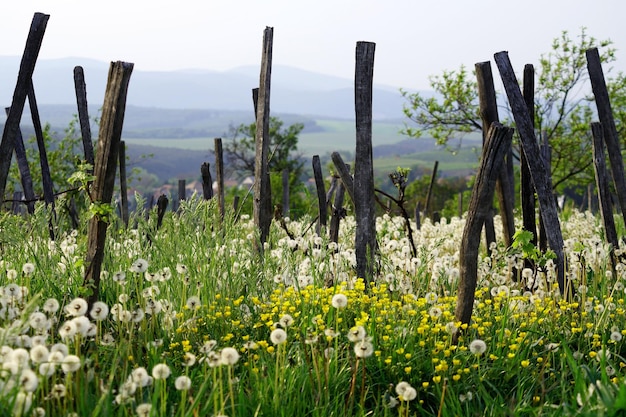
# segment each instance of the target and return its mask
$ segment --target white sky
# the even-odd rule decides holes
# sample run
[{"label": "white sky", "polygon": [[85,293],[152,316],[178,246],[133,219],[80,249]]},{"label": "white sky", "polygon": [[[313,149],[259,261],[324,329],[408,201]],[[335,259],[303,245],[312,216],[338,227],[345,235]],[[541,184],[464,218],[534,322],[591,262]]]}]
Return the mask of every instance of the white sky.
[{"label": "white sky", "polygon": [[618,51],[615,69],[626,71],[626,4],[623,0],[335,0],[105,0],[0,0],[0,55],[21,55],[34,11],[51,14],[39,58],[86,57],[108,62],[118,60],[134,62],[136,70],[166,70],[195,68],[224,70],[243,65],[259,65],[263,30],[267,26],[274,27],[273,63],[349,78],[353,78],[355,44],[360,40],[376,42],[374,83],[406,88],[427,89],[429,76],[464,65],[470,68],[477,62],[491,60],[496,52],[508,50],[513,65],[520,71],[526,63],[537,64],[541,54],[549,51],[552,40],[566,29],[572,37],[578,35],[582,26],[587,27],[589,35],[599,39],[612,39]]}]

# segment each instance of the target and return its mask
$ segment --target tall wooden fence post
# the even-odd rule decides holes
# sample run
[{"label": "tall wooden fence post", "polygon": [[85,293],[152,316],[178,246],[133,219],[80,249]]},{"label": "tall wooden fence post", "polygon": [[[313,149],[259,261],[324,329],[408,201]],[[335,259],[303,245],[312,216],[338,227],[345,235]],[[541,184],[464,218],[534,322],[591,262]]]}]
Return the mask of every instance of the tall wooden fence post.
[{"label": "tall wooden fence post", "polygon": [[356,141],[354,185],[354,201],[356,220],[356,227],[355,250],[357,266],[357,276],[362,278],[367,282],[373,278],[376,252],[375,205],[373,165],[372,136],[372,107],[373,75],[375,43],[367,42],[357,42],[356,51],[355,82]]},{"label": "tall wooden fence post", "polygon": [[94,162],[94,155],[88,109],[86,87],[83,68],[77,65],[74,69],[74,79],[76,96],[79,122],[80,126],[85,159],[87,163],[93,166]]},{"label": "tall wooden fence post", "polygon": [[17,80],[9,113],[5,122],[2,138],[0,142],[0,197],[4,202],[4,197],[12,155],[14,148],[14,144],[19,131],[19,125],[30,86],[36,62],[42,43],[49,16],[41,13],[35,13],[32,21],[25,48],[21,61]]},{"label": "tall wooden fence post", "polygon": [[290,182],[290,175],[289,171],[286,167],[285,169],[283,169],[281,174],[282,178],[282,214],[283,218],[289,216],[290,206],[290,192],[289,188]]},{"label": "tall wooden fence post", "polygon": [[[524,152],[520,152],[520,194],[522,215],[523,229],[532,233],[532,244],[537,245],[537,237],[534,188],[532,183],[532,179],[526,156]],[[531,63],[524,66],[523,79],[523,95],[531,121],[534,127],[535,119],[534,101],[535,79],[534,67]],[[528,268],[530,265],[530,259],[525,264]]]},{"label": "tall wooden fence post", "polygon": [[[27,210],[29,214],[34,214],[35,198],[32,179],[29,167],[24,143],[20,128],[18,128],[14,141],[14,149],[19,170],[22,189],[26,203]],[[10,108],[6,108],[6,114],[10,114]]]},{"label": "tall wooden fence post", "polygon": [[538,197],[541,215],[546,229],[547,239],[550,247],[556,255],[557,279],[561,295],[565,295],[569,299],[572,295],[573,290],[569,281],[565,283],[565,263],[563,250],[564,246],[555,200],[552,193],[549,169],[543,162],[530,117],[507,52],[498,52],[494,57],[500,73],[513,114],[522,144],[522,148],[530,167],[533,183]]},{"label": "tall wooden fence post", "polygon": [[213,196],[213,184],[212,177],[210,171],[210,165],[207,161],[201,164],[202,189],[203,187],[203,200],[210,200]]},{"label": "tall wooden fence post", "polygon": [[312,165],[316,188],[318,200],[319,213],[316,231],[319,237],[323,233],[322,229],[326,227],[327,223],[327,211],[326,194],[321,165],[319,155],[314,155],[312,159]]},{"label": "tall wooden fence post", "polygon": [[603,73],[599,53],[597,48],[590,48],[586,53],[588,71],[599,117],[603,130],[603,134],[609,158],[613,180],[620,207],[625,222],[626,224],[626,182],[622,157],[620,148],[619,139],[612,111],[607,88]]},{"label": "tall wooden fence post", "polygon": [[598,198],[600,211],[604,226],[606,239],[611,246],[611,260],[614,267],[615,265],[614,250],[619,248],[619,244],[613,214],[613,209],[611,199],[611,194],[608,180],[606,174],[603,130],[602,123],[594,122],[591,126],[593,141],[593,154],[595,178],[598,191]]},{"label": "tall wooden fence post", "polygon": [[268,237],[273,213],[271,205],[271,188],[268,163],[270,139],[269,134],[270,96],[273,38],[273,28],[267,27],[264,32],[263,41],[263,47],[259,88],[256,103],[256,131],[255,140],[256,144],[255,161],[255,173],[253,211],[254,222],[260,233],[260,240],[259,251],[263,252],[263,246]]},{"label": "tall wooden fence post", "polygon": [[[493,122],[499,122],[497,106],[497,98],[495,90],[490,61],[475,64],[479,99],[479,105],[483,129],[483,143],[486,138],[487,132]],[[512,238],[515,232],[513,213],[513,208],[515,199],[511,187],[513,179],[512,164],[510,171],[506,162],[502,167],[496,183],[496,193],[498,200],[501,215],[503,236],[506,247],[509,247],[512,243]],[[512,157],[512,151],[507,152],[505,162],[511,161]],[[492,214],[485,219],[486,222],[493,222]],[[488,247],[491,242],[487,242]]]},{"label": "tall wooden fence post", "polygon": [[[94,168],[95,179],[90,190],[90,199],[94,205],[110,206],[114,189],[119,147],[120,143],[126,104],[127,90],[133,68],[133,63],[117,61],[110,65],[102,112],[98,142],[98,150]],[[90,304],[98,300],[101,269],[104,256],[106,233],[109,222],[108,216],[93,216],[89,223],[85,273],[83,283],[84,287],[92,290],[89,300]]]},{"label": "tall wooden fence post", "polygon": [[427,192],[424,209],[425,216],[430,215],[432,221],[433,218],[430,205],[431,201],[437,174],[439,162],[435,161],[433,168],[429,185]]},{"label": "tall wooden fence post", "polygon": [[215,159],[216,169],[217,191],[218,203],[220,218],[224,220],[225,212],[225,201],[224,178],[224,166],[223,155],[222,138],[215,138],[214,141]]},{"label": "tall wooden fence post", "polygon": [[[483,148],[483,153],[470,199],[468,212],[461,243],[460,254],[460,273],[455,314],[456,320],[464,324],[470,323],[474,302],[478,271],[478,252],[481,241],[475,237],[479,236],[485,220],[491,210],[496,181],[502,167],[504,158],[511,144],[514,129],[505,127],[498,123],[494,123],[489,130]],[[459,332],[453,336],[453,343],[457,343]]]}]

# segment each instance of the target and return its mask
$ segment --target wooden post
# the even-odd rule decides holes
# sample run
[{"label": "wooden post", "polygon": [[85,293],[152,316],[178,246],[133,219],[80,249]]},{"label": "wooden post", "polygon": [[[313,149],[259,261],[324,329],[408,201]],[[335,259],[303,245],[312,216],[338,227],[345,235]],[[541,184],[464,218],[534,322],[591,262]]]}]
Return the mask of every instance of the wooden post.
[{"label": "wooden post", "polygon": [[210,165],[207,161],[201,164],[202,187],[203,189],[203,198],[206,200],[212,199],[213,195],[212,179],[210,171]]},{"label": "wooden post", "polygon": [[339,181],[336,191],[332,211],[330,224],[329,231],[329,237],[332,242],[338,243],[338,239],[341,219],[345,217],[345,209],[343,208],[343,204],[345,191],[345,187],[343,183]]},{"label": "wooden post", "polygon": [[321,230],[327,226],[327,213],[326,194],[325,187],[319,155],[314,155],[312,159],[312,167],[315,180],[318,202],[319,212],[317,226],[316,231],[318,236],[322,236],[323,230]]},{"label": "wooden post", "polygon": [[626,223],[626,182],[622,157],[620,146],[620,139],[618,135],[614,120],[607,88],[602,69],[599,53],[597,48],[590,48],[586,53],[588,71],[597,108],[598,114],[603,131],[604,140],[606,145],[610,163],[613,180],[618,200],[625,223]]},{"label": "wooden post", "polygon": [[421,228],[421,201],[418,201],[415,208],[414,217],[415,215],[416,230],[420,230]]},{"label": "wooden post", "polygon": [[[513,129],[505,127],[498,123],[492,123],[483,147],[483,153],[471,196],[460,249],[460,273],[455,314],[456,320],[464,324],[470,323],[474,302],[478,271],[478,252],[481,241],[475,237],[479,236],[485,220],[491,210],[496,181],[499,174],[506,154],[511,145]],[[453,336],[453,344],[457,343],[459,332]]]},{"label": "wooden post", "polygon": [[157,231],[161,227],[164,216],[166,212],[169,200],[168,199],[165,194],[161,194],[157,200]]},{"label": "wooden post", "polygon": [[285,169],[283,169],[281,174],[282,176],[281,181],[282,179],[282,212],[281,214],[283,218],[289,216],[290,200],[290,192],[289,188],[290,178],[289,171],[286,167]]},{"label": "wooden post", "polygon": [[[541,132],[540,145],[540,155],[542,159],[544,166],[547,167],[548,173],[548,184],[547,188],[550,192],[551,198],[554,199],[552,191],[551,177],[550,173],[551,161],[551,149],[548,142],[546,132]],[[543,218],[540,212],[539,221],[539,248],[541,252],[545,252],[548,248],[547,233]]]},{"label": "wooden post", "polygon": [[[114,190],[115,176],[124,117],[128,85],[133,68],[133,63],[117,61],[110,65],[102,112],[98,142],[98,150],[94,168],[95,179],[90,190],[90,199],[94,205],[110,206]],[[89,300],[90,304],[98,300],[99,294],[100,275],[104,256],[106,233],[109,222],[108,216],[95,216],[90,219],[87,243],[86,265],[83,286],[92,290]]]},{"label": "wooden post", "polygon": [[332,160],[343,184],[345,189],[353,202],[355,198],[354,195],[354,181],[350,171],[349,165],[345,164],[342,158],[338,152],[334,152],[330,155]]},{"label": "wooden post", "polygon": [[263,47],[259,87],[258,94],[256,116],[256,134],[255,173],[253,211],[255,225],[260,229],[260,245],[258,249],[262,252],[264,244],[268,237],[273,214],[271,204],[271,187],[269,175],[269,147],[270,143],[269,130],[271,73],[272,63],[273,28],[266,27],[263,38]]},{"label": "wooden post", "polygon": [[94,154],[88,109],[86,87],[83,68],[77,65],[74,69],[74,80],[79,120],[83,145],[85,159],[87,163],[93,166],[94,162]]},{"label": "wooden post", "polygon": [[[483,129],[483,142],[485,141],[487,132],[492,123],[499,121],[497,106],[497,98],[495,90],[490,61],[475,64],[479,99],[479,105]],[[513,173],[511,164],[509,171],[508,163],[504,163],[496,184],[496,193],[498,200],[501,215],[503,236],[506,247],[509,247],[512,243],[512,238],[515,232],[514,217],[513,218],[514,195],[511,191]],[[510,150],[506,156],[506,161],[512,161],[512,154]],[[489,215],[486,221],[493,222],[493,217]],[[488,247],[491,242],[487,242]]]},{"label": "wooden post", "polygon": [[126,150],[124,141],[120,141],[119,150],[119,162],[120,184],[120,209],[122,220],[126,229],[128,227],[129,219],[128,199],[127,192],[126,157],[125,150]]},{"label": "wooden post", "polygon": [[17,80],[9,113],[5,122],[2,138],[0,142],[0,199],[4,200],[4,196],[12,155],[19,129],[19,125],[37,59],[43,39],[49,15],[39,13],[35,13],[30,28],[21,62]]},{"label": "wooden post", "polygon": [[186,183],[185,179],[179,179],[178,182],[178,190],[177,207],[179,210],[181,203],[181,201],[186,200]]},{"label": "wooden post", "polygon": [[549,171],[543,162],[534,132],[534,128],[508,56],[508,52],[499,52],[494,56],[510,103],[517,129],[519,133],[523,151],[526,153],[526,158],[529,164],[533,182],[537,193],[542,218],[545,226],[549,245],[556,255],[557,279],[561,293],[569,299],[573,291],[569,281],[565,283],[565,275],[563,247],[564,245],[556,205],[551,189]]},{"label": "wooden post", "polygon": [[223,155],[222,138],[215,138],[214,141],[215,158],[216,168],[217,190],[219,213],[221,219],[224,219],[225,213],[225,201],[224,178],[224,168]]},{"label": "wooden post", "polygon": [[372,95],[375,43],[365,42],[357,42],[356,51],[355,82],[356,141],[354,188],[353,188],[356,224],[355,252],[357,265],[356,270],[357,276],[362,278],[367,282],[373,278],[375,261],[376,243],[374,186],[372,143]]},{"label": "wooden post", "polygon": [[51,205],[52,210],[54,211],[54,192],[47,155],[43,133],[34,88],[31,79],[28,95],[29,106],[39,152],[40,166],[42,174],[42,179],[44,200],[47,205]]},{"label": "wooden post", "polygon": [[[537,239],[534,187],[532,183],[532,179],[526,156],[524,152],[520,152],[520,194],[522,215],[523,225],[523,229],[532,233],[532,244],[537,245]],[[534,67],[531,63],[524,66],[523,79],[523,95],[526,106],[533,127],[535,123],[534,96],[535,84],[534,75]],[[529,267],[530,261],[528,259],[525,266]]]},{"label": "wooden post", "polygon": [[606,173],[604,145],[604,130],[601,123],[595,122],[591,124],[593,140],[593,149],[594,169],[597,188],[598,193],[599,207],[605,230],[606,241],[611,245],[611,261],[615,267],[615,260],[613,254],[615,249],[619,248],[619,244],[613,214],[613,210],[609,182]]},{"label": "wooden post", "polygon": [[[33,215],[36,198],[34,192],[32,178],[29,167],[24,142],[20,129],[18,128],[16,136],[14,140],[14,149],[19,170],[21,183],[28,213]],[[10,112],[10,108],[5,108],[6,113],[8,116]]]},{"label": "wooden post", "polygon": [[[435,161],[427,193],[426,198],[426,200],[424,210],[425,216],[429,214],[431,209],[430,207],[430,203],[432,198],[432,195],[436,178],[438,167],[439,162]],[[430,216],[432,220],[432,213]]]}]

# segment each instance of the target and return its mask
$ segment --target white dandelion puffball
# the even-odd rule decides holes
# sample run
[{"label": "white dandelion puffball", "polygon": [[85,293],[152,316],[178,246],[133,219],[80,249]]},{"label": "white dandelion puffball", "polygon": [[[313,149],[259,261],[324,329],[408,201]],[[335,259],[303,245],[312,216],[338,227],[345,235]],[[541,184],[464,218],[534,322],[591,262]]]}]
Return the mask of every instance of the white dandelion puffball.
[{"label": "white dandelion puffball", "polygon": [[479,339],[474,339],[469,345],[469,349],[472,354],[476,355],[480,355],[484,353],[486,351],[487,347],[486,343],[483,340]]},{"label": "white dandelion puffball", "polygon": [[281,328],[277,328],[271,332],[270,337],[271,342],[275,345],[277,345],[285,343],[287,339],[287,335],[285,331]]},{"label": "white dandelion puffball", "polygon": [[342,294],[338,293],[340,294],[336,294],[332,297],[331,304],[334,308],[339,309],[344,308],[347,306],[348,302],[346,295]]},{"label": "white dandelion puffball", "polygon": [[222,349],[220,357],[221,357],[221,363],[228,366],[233,365],[238,361],[240,356],[238,352],[235,348],[229,347],[225,347],[227,348]]}]

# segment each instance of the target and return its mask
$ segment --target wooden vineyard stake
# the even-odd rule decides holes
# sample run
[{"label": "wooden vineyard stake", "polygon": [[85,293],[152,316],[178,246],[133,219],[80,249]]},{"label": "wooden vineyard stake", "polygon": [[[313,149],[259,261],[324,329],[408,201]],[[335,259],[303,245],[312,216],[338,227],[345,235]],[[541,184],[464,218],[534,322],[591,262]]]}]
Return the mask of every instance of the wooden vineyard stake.
[{"label": "wooden vineyard stake", "polygon": [[4,202],[4,198],[11,160],[14,149],[15,143],[19,130],[19,125],[30,86],[36,62],[42,43],[49,16],[41,13],[35,13],[31,25],[27,39],[25,49],[21,61],[17,80],[13,95],[12,103],[5,123],[1,141],[0,142],[0,197]]},{"label": "wooden vineyard stake", "polygon": [[286,167],[285,169],[283,169],[281,174],[282,190],[282,200],[281,198],[282,206],[282,212],[281,214],[283,218],[289,216],[290,200],[290,192],[289,188],[290,178],[289,171]]},{"label": "wooden vineyard stake", "polygon": [[267,240],[273,215],[271,204],[271,187],[269,175],[269,148],[270,142],[269,129],[271,72],[272,62],[273,28],[267,27],[264,32],[260,80],[257,99],[255,100],[256,128],[255,142],[256,146],[255,159],[253,212],[254,222],[260,233],[260,243],[258,250],[262,252],[264,244]]},{"label": "wooden vineyard stake", "polygon": [[593,141],[593,151],[594,169],[601,217],[604,225],[606,240],[611,246],[611,260],[614,268],[615,265],[614,250],[619,248],[619,244],[613,214],[613,208],[611,200],[611,193],[606,171],[604,145],[603,128],[601,123],[593,122],[591,126]]},{"label": "wooden vineyard stake", "polygon": [[[439,161],[435,161],[433,168],[429,185],[427,192],[424,209],[425,217],[431,212],[430,206],[437,174],[438,170]],[[431,214],[431,220],[434,218]]]},{"label": "wooden vineyard stake", "polygon": [[210,171],[210,165],[207,161],[201,164],[202,187],[203,189],[203,200],[210,200],[213,196],[212,179]]},{"label": "wooden vineyard stake", "polygon": [[114,189],[117,163],[125,110],[128,85],[133,68],[133,63],[117,61],[110,64],[109,71],[102,112],[94,171],[95,179],[90,190],[90,199],[93,206],[98,213],[90,219],[87,241],[86,265],[83,286],[86,291],[90,290],[89,305],[98,300],[101,270],[104,257],[106,234],[110,219],[110,206]]},{"label": "wooden vineyard stake", "polygon": [[[474,302],[478,271],[478,252],[481,240],[475,237],[480,235],[485,219],[489,214],[495,190],[495,184],[498,177],[506,154],[511,145],[513,129],[494,122],[489,130],[483,149],[483,154],[476,177],[470,200],[466,223],[464,228],[460,251],[460,276],[455,313],[456,320],[466,324],[470,323]],[[453,336],[453,344],[457,343],[459,332]]]},{"label": "wooden vineyard stake", "polygon": [[[533,184],[529,166],[524,152],[520,152],[520,192],[523,229],[532,233],[532,244],[537,245],[537,236],[535,208],[536,204]],[[533,65],[528,64],[524,66],[523,79],[523,96],[531,121],[534,127],[535,115],[534,103],[535,77]],[[530,260],[525,261],[526,268],[530,266]]]},{"label": "wooden vineyard stake", "polygon": [[619,143],[620,139],[616,127],[612,111],[607,88],[602,69],[599,53],[597,48],[593,48],[586,51],[587,65],[593,92],[606,146],[610,163],[613,180],[618,200],[625,223],[626,221],[626,182],[622,157]]},{"label": "wooden vineyard stake", "polygon": [[561,295],[571,298],[573,290],[569,282],[565,283],[565,273],[563,248],[564,244],[555,200],[552,193],[550,182],[549,170],[543,162],[534,132],[534,128],[508,56],[508,52],[499,52],[494,55],[505,88],[522,145],[522,149],[525,154],[531,171],[532,179],[538,198],[541,216],[546,229],[547,240],[556,257],[557,279]]},{"label": "wooden vineyard stake", "polygon": [[[477,81],[480,113],[482,122],[483,142],[485,141],[488,129],[493,122],[499,122],[497,106],[497,98],[495,90],[490,62],[479,62],[475,66]],[[513,173],[508,171],[506,162],[502,168],[496,184],[496,193],[500,209],[504,242],[507,248],[512,244],[512,238],[515,232],[513,209],[515,199],[511,187]],[[488,228],[493,228],[493,211],[484,220],[492,223]],[[511,160],[512,156],[511,149],[506,156],[506,161]],[[487,242],[488,248],[492,242]]]},{"label": "wooden vineyard stake", "polygon": [[80,126],[85,159],[87,163],[93,166],[94,164],[94,155],[91,130],[90,126],[87,101],[86,86],[83,68],[77,65],[74,69],[74,79],[76,96],[79,122]]},{"label": "wooden vineyard stake", "polygon": [[331,154],[331,158],[343,184],[345,189],[348,193],[350,198],[354,203],[354,181],[352,176],[350,173],[350,169],[348,165],[344,163],[342,158],[338,152],[334,152]]},{"label": "wooden vineyard stake", "polygon": [[327,227],[327,214],[326,193],[325,188],[319,155],[314,155],[312,159],[312,166],[316,187],[319,211],[317,226],[316,231],[319,237],[323,232],[323,228]]},{"label": "wooden vineyard stake", "polygon": [[223,220],[225,215],[225,201],[224,178],[224,164],[223,155],[222,138],[215,138],[214,141],[215,159],[216,169],[217,191],[218,202],[220,218]]},{"label": "wooden vineyard stake", "polygon": [[[18,166],[23,193],[28,213],[33,215],[34,211],[36,198],[34,192],[32,178],[29,167],[24,143],[21,131],[18,126],[17,134],[14,139],[14,149]],[[10,112],[10,108],[5,109],[7,116]]]},{"label": "wooden vineyard stake", "polygon": [[357,42],[356,51],[355,82],[356,141],[355,165],[353,190],[356,224],[355,250],[357,267],[356,268],[357,276],[362,278],[367,282],[373,278],[376,251],[375,206],[372,140],[372,108],[373,74],[375,43],[367,42]]}]

